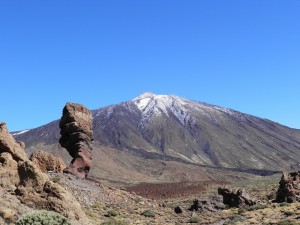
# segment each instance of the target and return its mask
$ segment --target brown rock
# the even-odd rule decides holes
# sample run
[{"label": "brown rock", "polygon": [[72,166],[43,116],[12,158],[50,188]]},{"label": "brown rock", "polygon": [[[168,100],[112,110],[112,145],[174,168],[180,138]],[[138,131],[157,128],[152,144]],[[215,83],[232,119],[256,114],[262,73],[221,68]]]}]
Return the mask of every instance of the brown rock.
[{"label": "brown rock", "polygon": [[201,200],[195,199],[193,202],[193,203],[188,210],[191,211],[211,212],[216,212],[224,209],[225,207],[225,206],[222,201],[223,200],[221,196],[220,197],[216,197],[213,199],[205,200]]},{"label": "brown rock", "polygon": [[[52,182],[47,175],[40,170],[34,163],[27,158],[25,152],[9,133],[4,123],[0,123],[0,130],[0,199],[5,201],[5,205],[1,200],[2,205],[10,207],[14,216],[9,218],[13,223],[22,213],[24,208],[24,212],[30,210],[30,208],[52,210],[62,214],[68,218],[72,224],[89,224],[88,220],[76,199],[60,185]],[[8,219],[3,218],[9,223]],[[0,223],[4,220],[0,219]]]},{"label": "brown rock", "polygon": [[73,158],[69,167],[66,168],[65,171],[73,174],[81,178],[85,178],[88,174],[91,164],[91,156],[93,136],[92,125],[92,115],[90,111],[84,106],[79,104],[71,103],[67,103],[63,110],[63,114],[59,124],[61,131],[61,137],[59,141],[62,147],[66,148],[69,153]]},{"label": "brown rock", "polygon": [[278,202],[287,202],[291,203],[293,202],[300,201],[300,171],[296,172],[294,172],[287,174],[288,173],[283,173],[281,179],[279,183],[279,188],[278,188],[275,201]]},{"label": "brown rock", "polygon": [[12,135],[9,133],[5,123],[4,122],[0,122],[0,153],[5,152],[7,152],[11,154],[11,155],[17,162],[21,160],[22,161],[28,160],[28,158],[24,150],[25,145],[21,142],[16,142]]},{"label": "brown rock", "polygon": [[7,152],[4,152],[0,154],[0,186],[4,187],[5,188],[12,189],[14,190],[19,183],[20,181],[19,176],[17,171],[18,167],[18,163],[14,160],[11,154]]},{"label": "brown rock", "polygon": [[257,204],[257,201],[251,198],[244,188],[242,189],[233,190],[226,188],[218,188],[218,194],[223,196],[223,203],[229,206],[230,207],[238,207],[236,208],[243,206],[251,206]]},{"label": "brown rock", "polygon": [[64,162],[61,158],[55,156],[50,153],[49,153],[42,151],[36,151],[30,156],[30,160],[43,172],[59,172],[57,173],[63,172],[66,166]]}]

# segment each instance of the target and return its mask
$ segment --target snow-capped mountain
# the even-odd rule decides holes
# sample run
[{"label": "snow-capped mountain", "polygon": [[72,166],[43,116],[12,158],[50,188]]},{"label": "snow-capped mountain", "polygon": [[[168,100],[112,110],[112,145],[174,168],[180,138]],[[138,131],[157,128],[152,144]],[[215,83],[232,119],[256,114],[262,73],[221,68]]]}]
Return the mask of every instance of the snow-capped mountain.
[{"label": "snow-capped mountain", "polygon": [[[158,95],[151,93],[144,93],[130,101],[98,109],[92,111],[95,140],[95,145],[100,145],[128,152],[143,158],[169,160],[175,160],[183,162],[216,167],[268,169],[272,170],[287,169],[293,164],[300,163],[300,131],[283,126],[274,122],[238,112],[233,110],[186,99],[172,95]],[[16,139],[25,142],[30,152],[37,146],[48,146],[57,145],[60,134],[57,120],[46,125],[21,133],[14,134]]]}]

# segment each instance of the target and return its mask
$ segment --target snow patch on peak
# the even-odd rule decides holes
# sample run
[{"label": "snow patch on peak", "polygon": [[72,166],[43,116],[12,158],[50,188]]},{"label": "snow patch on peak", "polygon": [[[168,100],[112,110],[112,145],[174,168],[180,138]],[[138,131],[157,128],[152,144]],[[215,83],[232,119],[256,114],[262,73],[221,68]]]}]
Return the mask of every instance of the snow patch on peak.
[{"label": "snow patch on peak", "polygon": [[185,125],[187,121],[193,120],[191,115],[188,110],[186,106],[191,104],[191,101],[176,96],[170,95],[156,95],[152,93],[144,93],[131,101],[139,108],[142,113],[142,119],[141,124],[144,126],[154,115],[157,116],[163,114],[170,116],[170,113],[174,115],[179,120],[181,124]]},{"label": "snow patch on peak", "polygon": [[142,94],[132,100],[133,101],[137,101],[142,99],[151,98],[157,95],[151,92],[143,92]]},{"label": "snow patch on peak", "polygon": [[29,129],[26,129],[28,130],[24,130],[16,133],[11,134],[14,136],[19,135],[25,133],[29,131]]}]

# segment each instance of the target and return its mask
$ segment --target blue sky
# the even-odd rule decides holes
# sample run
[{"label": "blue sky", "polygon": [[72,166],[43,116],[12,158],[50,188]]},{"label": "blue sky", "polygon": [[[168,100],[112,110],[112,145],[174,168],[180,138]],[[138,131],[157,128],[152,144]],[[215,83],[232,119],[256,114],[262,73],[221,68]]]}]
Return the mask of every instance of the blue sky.
[{"label": "blue sky", "polygon": [[1,97],[0,120],[6,122],[11,131],[37,127],[60,117],[62,108],[68,101],[81,103],[92,109],[132,99],[147,90],[159,94],[173,94],[188,98],[238,110],[250,114],[269,119],[294,128],[300,128],[300,1],[256,0],[194,0],[182,1],[172,0],[117,0],[63,1],[59,0],[43,1],[1,0],[0,5],[0,71]]}]

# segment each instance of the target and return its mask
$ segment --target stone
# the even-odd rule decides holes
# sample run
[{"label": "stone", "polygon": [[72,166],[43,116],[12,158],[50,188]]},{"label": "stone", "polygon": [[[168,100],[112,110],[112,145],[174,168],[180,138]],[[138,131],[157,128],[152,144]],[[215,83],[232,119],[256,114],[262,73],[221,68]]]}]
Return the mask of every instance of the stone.
[{"label": "stone", "polygon": [[278,202],[286,202],[290,203],[295,202],[299,202],[300,200],[300,188],[299,190],[300,182],[300,171],[296,172],[286,173],[284,173],[282,175],[276,195],[276,197],[275,201]]},{"label": "stone", "polygon": [[203,200],[194,199],[193,203],[188,210],[191,211],[211,212],[216,212],[224,209],[225,207],[225,205],[223,203],[221,198],[217,197],[213,198],[215,199]]},{"label": "stone", "polygon": [[242,189],[232,190],[227,188],[223,188],[219,187],[218,190],[218,194],[223,196],[223,202],[224,204],[229,206],[230,207],[234,207],[238,208],[244,206],[251,206],[257,204],[257,202],[256,200],[251,198],[244,188]]},{"label": "stone", "polygon": [[60,158],[53,155],[53,154],[42,151],[36,151],[35,153],[34,151],[30,157],[30,159],[43,173],[50,172],[62,173],[63,171],[66,167],[65,162]]},{"label": "stone", "polygon": [[174,212],[177,214],[181,214],[183,211],[181,207],[180,206],[176,206],[174,209]]},{"label": "stone", "polygon": [[9,133],[5,122],[0,122],[0,153],[5,152],[7,152],[11,154],[11,155],[17,162],[21,160],[22,161],[28,160],[28,158],[24,150],[25,146],[24,143],[20,142],[16,142],[12,135]]},{"label": "stone", "polygon": [[90,169],[92,157],[91,151],[92,151],[93,132],[92,127],[92,115],[90,111],[84,106],[80,104],[72,103],[67,103],[63,110],[63,114],[59,123],[61,136],[59,142],[63,148],[66,148],[69,153],[73,158],[70,165],[63,171],[72,174],[80,178],[84,178],[87,176]]}]

